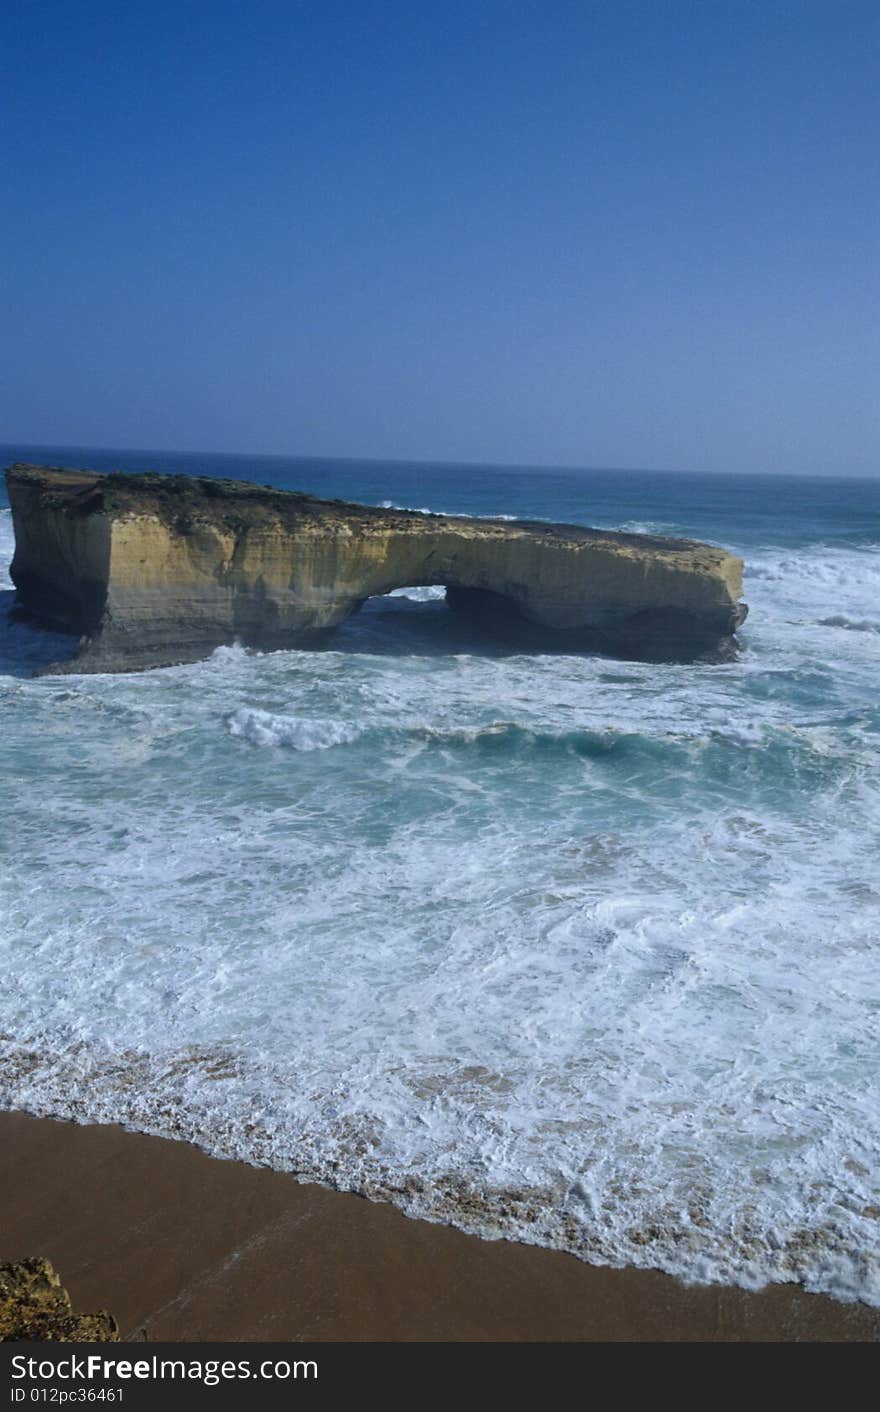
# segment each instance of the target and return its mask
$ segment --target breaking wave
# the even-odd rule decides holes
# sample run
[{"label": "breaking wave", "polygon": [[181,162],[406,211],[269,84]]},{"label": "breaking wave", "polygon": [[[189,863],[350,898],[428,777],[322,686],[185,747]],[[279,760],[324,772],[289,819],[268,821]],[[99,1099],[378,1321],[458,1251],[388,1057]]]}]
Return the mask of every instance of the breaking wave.
[{"label": "breaking wave", "polygon": [[[0,662],[0,795],[9,815],[0,836],[3,984],[0,1000],[0,1104],[191,1139],[207,1149],[392,1201],[412,1214],[567,1250],[596,1262],[657,1267],[687,1279],[760,1284],[777,1279],[880,1304],[880,974],[878,617],[880,552],[868,510],[856,508],[838,535],[791,510],[779,545],[778,486],[756,523],[719,500],[714,518],[691,519],[686,495],[594,503],[584,481],[551,479],[508,499],[470,473],[432,498],[479,515],[501,503],[521,512],[719,539],[745,555],[750,611],[738,660],[718,667],[659,665],[552,654],[489,656],[451,649],[393,651],[394,633],[424,617],[424,634],[444,627],[437,586],[399,589],[352,650],[258,653],[229,645],[201,663],[131,676],[28,678],[38,637],[22,626],[7,630]],[[0,510],[0,555],[11,552],[10,513]],[[371,484],[372,499],[397,485],[382,469]],[[432,500],[416,480],[393,497]]]},{"label": "breaking wave", "polygon": [[818,620],[820,626],[840,628],[852,631],[880,634],[880,621],[864,619],[854,621],[841,614],[837,614]]},{"label": "breaking wave", "polygon": [[476,518],[512,522],[522,517],[516,515],[496,512],[492,513],[481,512],[476,516],[463,513],[401,504],[386,499],[380,502],[380,508],[397,510],[426,515],[439,515],[449,518],[460,518],[465,519]]},{"label": "breaking wave", "polygon": [[256,708],[239,708],[226,719],[230,735],[243,739],[256,746],[282,746],[298,751],[326,750],[335,746],[349,744],[356,740],[361,733],[357,727],[343,722],[301,719],[276,715]]}]

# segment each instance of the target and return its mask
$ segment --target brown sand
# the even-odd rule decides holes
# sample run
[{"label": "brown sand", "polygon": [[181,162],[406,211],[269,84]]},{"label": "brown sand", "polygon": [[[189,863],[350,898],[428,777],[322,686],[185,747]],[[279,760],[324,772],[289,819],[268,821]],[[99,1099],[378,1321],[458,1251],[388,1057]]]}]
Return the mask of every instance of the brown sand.
[{"label": "brown sand", "polygon": [[107,1308],[118,1318],[124,1339],[261,1341],[548,1341],[643,1340],[880,1341],[880,1311],[841,1303],[781,1284],[755,1294],[723,1287],[689,1288],[658,1272],[593,1268],[567,1255],[502,1241],[484,1241],[453,1229],[408,1219],[393,1208],[293,1180],[287,1175],[213,1159],[184,1143],[128,1133],[116,1127],[84,1126],[2,1112],[0,1119],[0,1260],[43,1255],[52,1260],[78,1308]]}]

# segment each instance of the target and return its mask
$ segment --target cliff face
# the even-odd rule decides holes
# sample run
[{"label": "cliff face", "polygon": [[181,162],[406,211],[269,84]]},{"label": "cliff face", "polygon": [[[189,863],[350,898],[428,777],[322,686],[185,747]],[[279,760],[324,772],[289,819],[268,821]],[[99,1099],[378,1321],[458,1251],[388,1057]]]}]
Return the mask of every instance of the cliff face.
[{"label": "cliff face", "polygon": [[193,661],[234,640],[266,649],[295,646],[342,622],[369,597],[410,585],[445,584],[451,605],[464,611],[502,610],[542,630],[544,647],[601,649],[651,660],[684,660],[725,652],[747,609],[741,604],[742,562],[724,550],[692,542],[539,523],[464,519],[331,502],[242,483],[185,477],[111,475],[16,464],[6,472],[17,544],[11,571],[22,609],[38,619],[81,635],[80,653],[64,669],[76,671],[118,671]]}]

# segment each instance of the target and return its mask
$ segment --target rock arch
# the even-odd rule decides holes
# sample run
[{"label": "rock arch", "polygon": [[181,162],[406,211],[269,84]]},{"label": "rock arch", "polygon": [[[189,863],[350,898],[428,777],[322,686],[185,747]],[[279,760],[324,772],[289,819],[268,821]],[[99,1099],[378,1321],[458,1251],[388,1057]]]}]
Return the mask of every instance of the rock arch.
[{"label": "rock arch", "polygon": [[16,537],[12,574],[22,606],[37,617],[82,635],[81,649],[65,670],[131,670],[197,659],[235,639],[261,648],[294,647],[338,625],[368,598],[414,584],[446,586],[451,606],[470,612],[502,611],[541,633],[548,649],[594,648],[652,659],[686,659],[725,652],[747,609],[740,602],[743,562],[725,550],[689,541],[540,523],[460,518],[355,505],[242,483],[186,477],[107,475],[17,464],[6,472]]}]

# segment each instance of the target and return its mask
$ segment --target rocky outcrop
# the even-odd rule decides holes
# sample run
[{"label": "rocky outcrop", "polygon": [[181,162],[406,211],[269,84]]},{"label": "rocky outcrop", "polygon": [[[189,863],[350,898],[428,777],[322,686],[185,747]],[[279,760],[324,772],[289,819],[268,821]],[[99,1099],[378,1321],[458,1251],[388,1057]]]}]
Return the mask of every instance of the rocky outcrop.
[{"label": "rocky outcrop", "polygon": [[110,474],[16,465],[6,472],[16,538],[12,574],[21,608],[40,621],[80,635],[80,649],[66,671],[120,671],[192,661],[233,640],[264,649],[298,646],[341,623],[369,597],[410,585],[445,585],[450,606],[460,611],[511,619],[537,633],[544,650],[596,650],[651,660],[687,660],[726,653],[747,610],[741,602],[742,562],[722,549],[688,541],[534,522],[473,519],[373,508],[242,483],[203,478]]},{"label": "rocky outcrop", "polygon": [[120,1336],[117,1321],[104,1310],[92,1315],[75,1314],[70,1299],[50,1261],[43,1258],[32,1258],[16,1262],[0,1263],[0,1341],[118,1342]]}]

